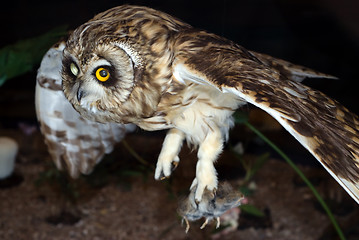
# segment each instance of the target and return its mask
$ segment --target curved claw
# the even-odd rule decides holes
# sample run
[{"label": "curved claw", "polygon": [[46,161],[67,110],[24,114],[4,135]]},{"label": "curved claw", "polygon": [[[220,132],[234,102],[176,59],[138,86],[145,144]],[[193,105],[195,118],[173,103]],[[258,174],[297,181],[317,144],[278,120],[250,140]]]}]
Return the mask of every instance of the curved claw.
[{"label": "curved claw", "polygon": [[217,195],[217,188],[214,188],[212,191],[212,199],[215,199]]},{"label": "curved claw", "polygon": [[217,221],[216,228],[217,230],[220,226],[220,217],[217,217],[216,220]]},{"label": "curved claw", "polygon": [[179,159],[178,161],[174,160],[171,164],[172,165],[171,168],[171,172],[176,171],[174,170],[178,167],[179,163]]},{"label": "curved claw", "polygon": [[163,181],[164,180],[170,177],[162,176],[162,174],[159,180]]},{"label": "curved claw", "polygon": [[183,218],[186,224],[186,229],[185,230],[186,234],[187,234],[190,228],[190,225],[188,219],[185,217]]},{"label": "curved claw", "polygon": [[[205,222],[201,225],[200,229],[204,229],[206,227],[210,220],[210,218],[206,218]],[[216,225],[216,229],[218,229],[220,226],[220,217],[216,217],[216,223],[217,221]]]},{"label": "curved claw", "polygon": [[178,167],[179,163],[179,157],[177,156],[171,161],[169,161],[165,159],[160,159],[158,160],[155,172],[155,179],[158,180],[163,180],[170,177],[171,173]]},{"label": "curved claw", "polygon": [[204,229],[208,223],[209,221],[209,220],[207,217],[205,221],[201,226],[200,229]]},{"label": "curved claw", "polygon": [[[210,191],[211,196],[210,199],[212,199],[216,198],[217,185],[216,181],[215,184],[203,184],[196,179],[198,178],[195,178],[191,185],[190,190],[193,191],[193,188],[196,187],[195,192],[195,201],[197,204],[202,201],[202,198],[204,194],[209,194],[206,192],[204,191]],[[206,198],[208,198],[207,196]]]}]

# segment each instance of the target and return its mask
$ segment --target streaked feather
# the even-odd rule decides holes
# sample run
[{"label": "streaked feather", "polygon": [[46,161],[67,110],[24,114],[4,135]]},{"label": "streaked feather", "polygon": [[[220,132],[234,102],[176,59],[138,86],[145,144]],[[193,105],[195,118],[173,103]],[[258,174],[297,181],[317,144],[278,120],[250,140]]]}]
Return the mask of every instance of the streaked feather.
[{"label": "streaked feather", "polygon": [[[310,152],[324,167],[344,188],[359,204],[359,153],[359,118],[337,102],[331,99],[321,92],[312,89],[298,82],[284,78],[285,74],[278,71],[252,55],[245,49],[222,38],[221,44],[217,46],[213,43],[221,37],[202,32],[190,43],[186,42],[185,44],[202,44],[200,51],[196,52],[186,46],[179,46],[180,51],[175,61],[176,63],[174,75],[183,76],[187,81],[191,82],[193,78],[200,79],[193,82],[204,84],[220,89],[224,93],[231,93],[235,96],[262,109],[271,115]],[[222,59],[221,65],[215,64],[218,58]],[[221,48],[219,53],[215,48]],[[202,58],[207,58],[204,64]],[[188,78],[189,74],[194,77]]]}]

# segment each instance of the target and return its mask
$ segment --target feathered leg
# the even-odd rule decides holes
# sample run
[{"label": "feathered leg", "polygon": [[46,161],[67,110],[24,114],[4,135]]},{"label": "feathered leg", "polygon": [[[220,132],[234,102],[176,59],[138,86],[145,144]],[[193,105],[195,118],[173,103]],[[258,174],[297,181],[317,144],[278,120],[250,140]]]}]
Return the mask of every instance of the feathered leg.
[{"label": "feathered leg", "polygon": [[191,189],[197,185],[197,188],[195,194],[195,200],[198,204],[202,200],[202,196],[206,187],[209,191],[213,191],[214,195],[217,188],[218,181],[217,180],[217,176],[216,170],[214,166],[214,162],[218,157],[218,155],[222,152],[223,142],[221,133],[219,129],[211,126],[211,131],[209,131],[205,139],[200,145],[198,152],[198,160],[196,168],[196,177],[193,182],[190,188]]},{"label": "feathered leg", "polygon": [[172,171],[174,170],[173,167],[176,168],[179,162],[179,159],[178,154],[182,146],[182,144],[184,137],[184,133],[181,131],[177,129],[174,128],[169,130],[165,138],[157,163],[155,173],[155,179],[157,180],[161,179],[161,180],[170,176]]}]

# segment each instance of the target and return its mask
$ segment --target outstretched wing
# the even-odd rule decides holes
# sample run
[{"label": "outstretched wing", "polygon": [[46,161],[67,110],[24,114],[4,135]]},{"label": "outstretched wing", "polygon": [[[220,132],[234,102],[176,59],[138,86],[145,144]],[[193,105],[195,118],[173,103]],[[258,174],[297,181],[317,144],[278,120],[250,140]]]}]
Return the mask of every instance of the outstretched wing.
[{"label": "outstretched wing", "polygon": [[66,166],[71,176],[76,177],[81,173],[89,174],[93,168],[102,158],[105,153],[110,153],[113,149],[114,145],[124,137],[125,133],[134,129],[134,125],[110,124],[103,124],[90,121],[81,117],[64,96],[61,85],[62,50],[66,44],[62,41],[47,51],[41,63],[37,76],[35,99],[36,107],[36,112],[42,134],[43,134],[50,154],[57,167],[61,169]]},{"label": "outstretched wing", "polygon": [[174,70],[174,78],[182,82],[189,81],[197,83],[210,85],[224,93],[232,93],[241,99],[262,109],[272,116],[309,151],[359,204],[359,120],[357,116],[341,105],[320,92],[303,85],[295,81],[289,80],[287,75],[267,64],[252,53],[230,41],[212,34],[202,31],[195,33],[183,33],[177,38],[175,51]]},{"label": "outstretched wing", "polygon": [[299,65],[293,64],[287,61],[281,59],[275,58],[269,55],[252,51],[249,52],[253,55],[264,64],[270,67],[274,70],[280,72],[282,76],[288,79],[293,80],[299,82],[303,81],[306,78],[320,78],[337,79],[336,77],[316,71],[306,67]]}]

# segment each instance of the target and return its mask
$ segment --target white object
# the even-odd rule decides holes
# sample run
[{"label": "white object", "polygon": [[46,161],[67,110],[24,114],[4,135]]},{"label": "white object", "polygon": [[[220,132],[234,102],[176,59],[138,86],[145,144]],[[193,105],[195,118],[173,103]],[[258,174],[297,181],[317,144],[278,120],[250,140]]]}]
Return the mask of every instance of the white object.
[{"label": "white object", "polygon": [[4,179],[8,177],[12,174],[14,170],[15,160],[18,150],[18,145],[16,141],[10,138],[6,137],[0,137],[0,179]]}]

